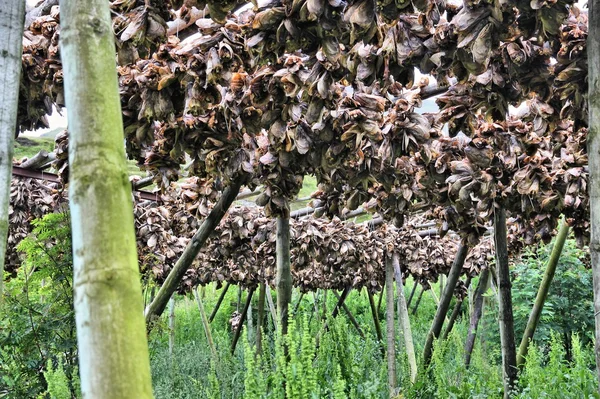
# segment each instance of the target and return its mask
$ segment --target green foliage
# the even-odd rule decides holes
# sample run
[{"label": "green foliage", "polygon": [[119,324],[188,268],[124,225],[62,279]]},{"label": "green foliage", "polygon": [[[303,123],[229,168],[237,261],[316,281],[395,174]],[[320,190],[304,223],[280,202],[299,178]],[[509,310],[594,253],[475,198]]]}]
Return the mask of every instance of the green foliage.
[{"label": "green foliage", "polygon": [[54,147],[54,138],[30,137],[25,137],[23,136],[16,139],[14,147],[13,159],[20,160],[25,157],[30,158],[35,155],[42,150],[46,150],[48,152],[52,152]]},{"label": "green foliage", "polygon": [[[21,242],[18,248],[23,254],[23,262],[15,277],[6,282],[3,303],[0,313],[3,317],[0,322],[0,397],[15,398],[35,398],[54,388],[63,393],[57,386],[64,386],[60,376],[64,375],[70,393],[69,397],[75,397],[78,391],[76,335],[73,307],[72,267],[70,227],[68,215],[63,213],[48,214],[44,219],[33,221],[35,227],[31,235]],[[46,368],[50,364],[55,365],[53,369]]]},{"label": "green foliage", "polygon": [[69,385],[69,380],[65,373],[63,366],[63,361],[59,359],[58,365],[54,367],[51,360],[48,360],[46,370],[44,374],[48,387],[47,392],[50,398],[51,399],[70,399],[72,394]]}]

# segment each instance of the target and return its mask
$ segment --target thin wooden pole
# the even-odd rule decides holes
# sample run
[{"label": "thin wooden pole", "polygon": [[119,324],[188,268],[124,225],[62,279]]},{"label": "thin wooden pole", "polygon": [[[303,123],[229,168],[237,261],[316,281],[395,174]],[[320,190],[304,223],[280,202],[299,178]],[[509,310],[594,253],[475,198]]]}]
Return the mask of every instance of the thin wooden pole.
[{"label": "thin wooden pole", "polygon": [[277,297],[277,307],[281,331],[283,335],[287,335],[289,316],[289,305],[291,301],[292,285],[290,250],[290,233],[289,216],[279,216],[276,222],[276,256],[277,268],[276,275]]},{"label": "thin wooden pole", "polygon": [[416,381],[417,373],[418,372],[416,358],[412,333],[407,306],[404,294],[404,289],[402,277],[402,272],[400,267],[398,254],[394,253],[392,258],[393,260],[394,273],[396,281],[398,317],[400,326],[403,332],[404,339],[410,371],[410,379],[413,384]]},{"label": "thin wooden pole", "polygon": [[506,215],[503,207],[495,209],[494,216],[494,236],[496,256],[496,267],[498,283],[498,296],[499,320],[501,344],[504,388],[504,399],[509,398],[514,387],[517,379],[516,352],[514,330],[514,322],[512,305],[511,284],[509,266],[507,242]]},{"label": "thin wooden pole", "polygon": [[421,289],[419,296],[418,295],[414,308],[413,306],[412,314],[415,315],[416,315],[417,311],[423,295],[425,291],[425,287],[422,286]]},{"label": "thin wooden pole", "polygon": [[[349,319],[357,331],[361,338],[365,339],[365,336],[359,324],[354,316],[350,310],[345,303],[346,302],[342,302],[342,307],[344,310]],[[333,291],[333,293],[339,301],[341,297],[340,296],[337,292]]]},{"label": "thin wooden pole", "polygon": [[382,301],[384,297],[385,293],[385,287],[386,286],[382,287],[382,290],[380,294],[378,299],[377,310],[378,314],[380,313],[381,309]]},{"label": "thin wooden pole", "polygon": [[[441,336],[441,339],[444,340],[448,337],[454,326],[459,314],[461,313],[462,307],[465,298],[462,298],[457,300],[451,316],[445,329]],[[467,290],[470,285],[471,281],[470,275],[465,283]]]},{"label": "thin wooden pole", "polygon": [[394,303],[393,278],[393,269],[392,256],[388,253],[385,260],[386,271],[385,275],[386,307],[386,319],[387,361],[388,381],[389,397],[393,399],[396,395],[397,378],[396,380],[396,364],[395,360],[396,356],[395,349],[395,326]]},{"label": "thin wooden pole", "polygon": [[274,327],[274,331],[278,331],[278,326],[276,308],[273,301],[271,292],[270,287],[269,285],[266,285],[266,293],[267,301],[272,318],[273,325]]},{"label": "thin wooden pole", "polygon": [[470,366],[471,356],[473,350],[478,327],[483,312],[484,294],[487,289],[489,280],[490,270],[487,267],[480,272],[479,279],[474,295],[474,299],[473,312],[471,316],[465,347],[465,365],[467,368]]},{"label": "thin wooden pole", "polygon": [[439,337],[457,282],[463,267],[464,262],[468,253],[468,246],[462,242],[459,247],[445,285],[444,294],[437,309],[433,322],[427,337],[424,349],[423,356],[424,367],[427,368],[430,363],[433,351],[433,343],[435,339]]},{"label": "thin wooden pole", "polygon": [[214,319],[221,305],[230,286],[230,282],[227,282],[223,289],[222,289],[221,293],[213,310],[211,313],[210,317],[208,318],[208,322],[211,323]]},{"label": "thin wooden pole", "polygon": [[[383,337],[379,320],[375,303],[373,296],[374,295],[367,290],[367,292],[370,306],[373,319],[375,325],[376,333],[378,341],[382,346],[383,343]],[[381,347],[383,352],[383,345],[382,347]]]},{"label": "thin wooden pole", "polygon": [[201,315],[201,319],[203,326],[206,338],[210,348],[212,356],[215,361],[218,361],[218,356],[214,342],[212,336],[210,328],[209,320],[207,318],[203,302],[201,298],[196,289],[194,292],[195,299],[200,313]]},{"label": "thin wooden pole", "polygon": [[256,352],[259,356],[262,352],[262,325],[264,317],[265,297],[265,291],[266,291],[264,282],[259,287],[258,310],[258,316],[256,330]]},{"label": "thin wooden pole", "polygon": [[240,317],[240,321],[234,335],[231,347],[231,354],[234,355],[235,351],[241,332],[242,328],[247,316],[249,307],[251,302],[252,296],[256,288],[257,287],[253,287],[249,289],[247,299],[246,301]]},{"label": "thin wooden pole", "polygon": [[304,292],[301,292],[300,296],[294,308],[294,309],[293,313],[296,314],[303,298],[304,294]]},{"label": "thin wooden pole", "polygon": [[565,242],[569,232],[569,225],[563,220],[554,244],[544,275],[542,282],[540,284],[534,304],[531,312],[519,347],[519,351],[517,355],[517,366],[520,367],[524,365],[530,342],[533,338],[536,329],[540,319],[542,310],[548,294],[552,280],[553,280]]},{"label": "thin wooden pole", "polygon": [[407,308],[409,308],[412,301],[414,295],[416,291],[416,289],[418,285],[416,281],[414,281],[413,284],[413,286],[407,302],[406,304]]},{"label": "thin wooden pole", "polygon": [[332,313],[332,317],[334,318],[338,315],[340,307],[344,305],[346,299],[350,291],[350,287],[346,287],[342,292],[341,296],[339,296],[334,292],[337,298],[338,296],[338,301],[336,304]]},{"label": "thin wooden pole", "polygon": [[169,355],[173,354],[174,343],[175,339],[175,299],[173,294],[169,302]]}]

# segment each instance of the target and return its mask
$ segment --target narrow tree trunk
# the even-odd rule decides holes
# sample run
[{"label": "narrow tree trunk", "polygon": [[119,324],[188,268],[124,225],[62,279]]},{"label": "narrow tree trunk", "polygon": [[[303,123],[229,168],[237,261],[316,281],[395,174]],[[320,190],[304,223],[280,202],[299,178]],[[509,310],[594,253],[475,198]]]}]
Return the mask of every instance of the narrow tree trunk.
[{"label": "narrow tree trunk", "polygon": [[0,9],[0,69],[0,304],[3,297],[3,274],[9,226],[9,217],[8,213],[10,200],[10,189],[12,174],[12,166],[14,139],[17,128],[17,115],[21,67],[23,24],[25,13],[25,0],[6,0]]},{"label": "narrow tree trunk", "polygon": [[444,292],[438,307],[424,347],[423,360],[425,369],[429,366],[433,350],[434,339],[439,337],[444,321],[450,305],[451,300],[468,252],[468,246],[462,243],[461,243],[457,252],[446,282]]},{"label": "narrow tree trunk", "polygon": [[246,320],[252,297],[255,290],[255,286],[249,289],[246,301],[240,317],[240,321],[234,335],[231,347],[231,354],[234,355],[235,351],[243,326],[244,321]]},{"label": "narrow tree trunk", "polygon": [[152,320],[160,316],[164,310],[169,299],[173,295],[184,276],[187,271],[211,234],[220,222],[239,192],[244,180],[240,178],[225,189],[217,203],[189,242],[184,251],[167,277],[156,296],[145,312],[145,316],[148,328],[152,327]]},{"label": "narrow tree trunk", "polygon": [[277,268],[276,275],[277,297],[277,308],[282,335],[286,335],[288,330],[289,310],[289,305],[291,301],[292,287],[291,263],[290,254],[290,234],[289,217],[277,217],[277,223],[276,246],[276,254]]},{"label": "narrow tree trunk", "polygon": [[393,263],[391,254],[388,253],[385,260],[386,270],[386,280],[385,284],[386,288],[386,327],[387,349],[387,361],[389,397],[391,398],[395,397],[397,382],[396,378],[395,349],[395,328],[394,301],[393,278]]},{"label": "narrow tree trunk", "polygon": [[212,336],[209,322],[207,318],[203,302],[200,295],[198,293],[196,288],[194,292],[195,299],[200,313],[203,326],[206,338],[210,348],[213,359],[216,363],[218,361],[218,357],[215,345]]},{"label": "narrow tree trunk", "polygon": [[415,315],[416,315],[417,311],[423,295],[425,291],[425,287],[421,287],[421,290],[419,296],[418,295],[414,308],[413,306],[412,314]]},{"label": "narrow tree trunk", "polygon": [[471,316],[465,347],[465,364],[467,368],[470,366],[471,357],[474,346],[476,336],[479,323],[483,312],[484,294],[488,286],[489,276],[490,272],[487,267],[480,272],[479,279],[474,296],[473,312]]},{"label": "narrow tree trunk", "polygon": [[175,299],[173,295],[169,303],[169,354],[172,355],[173,353],[174,344],[175,338]]},{"label": "narrow tree trunk", "polygon": [[532,340],[540,318],[544,304],[548,294],[550,287],[552,281],[569,231],[569,225],[563,220],[554,244],[543,279],[541,283],[531,312],[519,347],[519,351],[517,355],[517,367],[524,365],[530,342]]},{"label": "narrow tree trunk", "polygon": [[[457,300],[453,311],[446,327],[440,338],[443,340],[447,339],[453,328],[458,317],[461,312],[463,303],[464,302],[464,298]],[[465,285],[468,290],[471,281],[471,277],[468,277]]]},{"label": "narrow tree trunk", "polygon": [[215,306],[208,319],[208,322],[211,323],[214,319],[221,305],[230,286],[230,282],[227,282],[224,288],[223,288]]},{"label": "narrow tree trunk", "polygon": [[600,0],[588,0],[589,15],[588,19],[589,30],[587,50],[588,54],[588,69],[589,129],[587,137],[589,172],[588,190],[590,198],[590,215],[591,229],[590,249],[592,264],[594,300],[595,330],[595,355],[598,381],[600,390],[600,174],[600,41]]},{"label": "narrow tree trunk", "polygon": [[404,294],[404,290],[402,276],[402,272],[400,268],[398,253],[393,253],[393,264],[396,283],[397,297],[398,295],[397,303],[399,323],[403,332],[404,340],[410,371],[410,379],[413,384],[416,381],[417,373],[418,372],[415,352],[411,328],[407,306]]},{"label": "narrow tree trunk", "polygon": [[70,180],[69,186],[74,272],[74,298],[82,396],[86,398],[153,398],[147,341],[143,313],[143,304],[134,230],[131,185],[128,179],[123,141],[124,136],[115,62],[115,46],[109,3],[104,0],[62,0],[61,5],[61,53],[64,75],[64,87],[70,133],[69,150]]},{"label": "narrow tree trunk", "polygon": [[504,390],[504,397],[509,398],[514,387],[517,377],[516,354],[511,289],[511,284],[509,268],[507,242],[506,217],[504,208],[499,208],[495,210],[494,219],[494,235],[496,255],[496,266],[498,282],[499,310],[499,320],[503,368]]},{"label": "narrow tree trunk", "polygon": [[260,355],[262,352],[262,326],[264,317],[265,299],[265,291],[266,291],[264,282],[259,286],[258,310],[256,330],[256,353]]}]

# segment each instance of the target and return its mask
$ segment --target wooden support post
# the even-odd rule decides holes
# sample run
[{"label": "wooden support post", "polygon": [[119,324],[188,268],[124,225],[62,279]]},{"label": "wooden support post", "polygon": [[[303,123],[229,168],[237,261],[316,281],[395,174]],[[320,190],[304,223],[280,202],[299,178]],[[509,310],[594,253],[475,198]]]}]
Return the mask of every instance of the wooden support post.
[{"label": "wooden support post", "polygon": [[294,309],[293,313],[296,314],[303,298],[304,294],[303,292],[302,292],[294,308]]},{"label": "wooden support post", "polygon": [[171,355],[172,357],[173,352],[175,337],[175,300],[174,295],[173,295],[170,300],[169,305],[169,321],[168,325],[169,331],[169,355]]},{"label": "wooden support post", "polygon": [[264,282],[260,286],[259,290],[257,323],[256,328],[256,352],[259,356],[262,352],[262,326],[264,317],[265,297],[265,291],[266,291]]},{"label": "wooden support post", "polygon": [[339,296],[334,292],[337,298],[338,296],[338,301],[336,304],[332,313],[332,317],[334,318],[338,315],[340,307],[344,305],[346,299],[350,291],[350,287],[346,287],[342,292],[341,296]]},{"label": "wooden support post", "polygon": [[418,295],[414,308],[413,306],[412,314],[415,315],[416,315],[417,311],[423,295],[425,291],[425,287],[422,286],[421,289],[419,296]]},{"label": "wooden support post", "polygon": [[385,293],[385,286],[383,286],[378,299],[377,310],[378,316],[380,312],[381,311],[381,307],[382,301],[384,297]]},{"label": "wooden support post", "polygon": [[210,328],[209,320],[207,318],[203,302],[201,298],[196,289],[194,292],[195,299],[200,313],[203,326],[206,338],[210,348],[212,356],[215,362],[219,361],[215,345],[212,336]]},{"label": "wooden support post", "polygon": [[[342,305],[341,305],[349,319],[357,331],[361,338],[365,339],[365,336],[356,319],[350,310],[345,303],[346,302],[342,302]],[[333,291],[333,293],[339,301],[341,298],[339,294],[336,293],[338,292]]]},{"label": "wooden support post", "polygon": [[[457,300],[453,311],[446,327],[440,338],[444,341],[448,337],[454,326],[459,314],[461,313],[464,298]],[[467,290],[470,285],[471,281],[470,275],[465,283]]]},{"label": "wooden support post", "polygon": [[397,380],[396,379],[396,370],[395,335],[395,326],[394,303],[393,276],[393,270],[392,257],[390,253],[388,253],[385,260],[385,272],[386,312],[386,319],[387,361],[388,381],[389,397],[393,399],[396,395]]},{"label": "wooden support post", "polygon": [[253,287],[249,289],[247,299],[246,301],[240,317],[240,321],[238,326],[234,334],[234,335],[231,347],[231,354],[234,355],[236,347],[243,327],[243,323],[245,322],[250,304],[251,302],[252,296],[256,288]]},{"label": "wooden support post", "polygon": [[266,294],[267,300],[269,307],[270,313],[271,313],[274,330],[274,331],[278,331],[278,326],[276,308],[273,301],[271,292],[270,287],[267,283],[265,286],[266,290]]},{"label": "wooden support post", "polygon": [[209,318],[208,317],[208,322],[211,323],[214,319],[221,305],[230,286],[230,282],[227,282],[223,289],[222,289],[221,293]]},{"label": "wooden support post", "polygon": [[392,258],[396,282],[398,315],[399,323],[403,333],[405,346],[410,370],[410,379],[413,384],[416,380],[417,374],[417,364],[412,333],[407,306],[404,294],[404,289],[402,277],[402,272],[400,267],[398,254],[394,253]]},{"label": "wooden support post", "polygon": [[507,241],[506,216],[504,208],[500,207],[495,209],[494,218],[494,236],[496,255],[496,265],[498,284],[498,299],[500,332],[502,355],[504,390],[504,399],[511,397],[511,391],[514,389],[517,379],[516,352],[514,330],[514,322],[512,304],[511,285],[508,254]]},{"label": "wooden support post", "polygon": [[467,368],[470,366],[471,356],[473,350],[478,327],[479,322],[482,316],[484,299],[484,294],[487,289],[489,280],[490,270],[486,268],[481,271],[479,276],[479,280],[474,296],[473,312],[471,316],[465,347],[465,365]]},{"label": "wooden support post", "polygon": [[[370,306],[373,319],[375,326],[378,342],[382,345],[383,345],[383,337],[380,324],[374,299],[373,294],[368,291],[368,288],[367,291]],[[384,352],[383,346],[381,346],[383,356]]]},{"label": "wooden support post", "polygon": [[552,280],[553,280],[565,242],[569,232],[569,225],[563,220],[554,244],[544,275],[542,282],[540,284],[534,304],[531,312],[519,347],[519,351],[517,355],[517,366],[521,367],[524,365],[530,342],[533,338],[536,329],[540,319],[542,310],[548,294]]},{"label": "wooden support post", "polygon": [[468,252],[468,246],[462,242],[459,247],[445,285],[444,294],[437,309],[432,325],[428,334],[423,353],[423,360],[425,369],[427,369],[430,363],[433,352],[433,343],[435,339],[439,337],[453,294],[455,288]]},{"label": "wooden support post", "polygon": [[412,289],[407,302],[406,304],[407,308],[409,308],[413,298],[416,291],[416,289],[418,285],[416,281],[414,281]]},{"label": "wooden support post", "polygon": [[276,275],[277,297],[277,307],[281,331],[282,335],[286,335],[288,330],[289,310],[289,305],[291,301],[292,285],[290,250],[290,235],[289,216],[279,216],[276,222],[276,254],[277,270]]}]

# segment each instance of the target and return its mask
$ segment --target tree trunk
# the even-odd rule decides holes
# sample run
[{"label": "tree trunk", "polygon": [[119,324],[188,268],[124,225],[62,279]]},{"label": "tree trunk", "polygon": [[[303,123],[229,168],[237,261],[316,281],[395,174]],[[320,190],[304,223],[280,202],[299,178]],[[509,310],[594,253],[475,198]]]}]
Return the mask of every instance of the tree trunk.
[{"label": "tree trunk", "polygon": [[213,358],[216,363],[219,360],[212,336],[209,322],[207,318],[203,302],[199,294],[198,295],[197,288],[194,291],[195,300],[196,300],[199,311],[201,315],[201,319],[205,333],[211,352]]},{"label": "tree trunk", "polygon": [[482,316],[483,311],[484,295],[488,285],[490,270],[487,268],[481,271],[474,296],[475,296],[473,308],[473,312],[471,316],[465,347],[465,364],[467,368],[470,366],[471,356],[473,350],[478,327],[479,322]]},{"label": "tree trunk", "polygon": [[397,303],[399,323],[403,333],[409,366],[410,372],[410,379],[413,384],[416,381],[417,373],[418,372],[414,346],[410,322],[407,305],[404,294],[404,289],[403,285],[402,274],[399,263],[399,258],[397,253],[393,253],[393,264],[396,282],[397,296],[398,296]]},{"label": "tree trunk", "polygon": [[74,273],[74,304],[76,321],[82,396],[86,398],[153,398],[150,373],[149,357],[143,312],[143,303],[138,265],[134,227],[131,186],[127,174],[123,141],[124,136],[115,62],[116,52],[109,3],[104,0],[65,0],[61,2],[61,53],[64,75],[64,87],[70,134],[69,149],[70,181],[69,185]]},{"label": "tree trunk", "polygon": [[590,198],[590,215],[591,229],[590,249],[592,264],[594,300],[595,330],[595,355],[598,381],[600,390],[600,174],[600,41],[600,2],[596,0],[589,0],[588,4],[589,12],[589,30],[587,50],[588,54],[588,69],[589,129],[587,137],[589,172],[588,190]]},{"label": "tree trunk", "polygon": [[220,222],[239,192],[244,180],[240,178],[225,189],[217,203],[189,242],[184,251],[167,277],[156,296],[147,309],[145,313],[146,322],[149,328],[153,327],[151,321],[159,317],[163,312],[170,298],[176,290],[179,284],[187,271],[211,234]]},{"label": "tree trunk", "polygon": [[256,330],[256,352],[259,356],[262,352],[262,326],[264,317],[265,299],[265,291],[266,291],[264,282],[259,286],[258,310]]},{"label": "tree trunk", "polygon": [[563,220],[556,239],[543,279],[541,283],[531,312],[519,347],[519,351],[517,355],[517,367],[524,365],[530,342],[532,340],[540,318],[542,310],[550,288],[551,283],[553,279],[569,230],[568,224]]},{"label": "tree trunk", "polygon": [[388,253],[385,260],[386,270],[385,278],[386,294],[386,327],[387,349],[388,382],[389,396],[391,398],[395,397],[395,393],[397,384],[396,378],[395,349],[395,328],[394,301],[393,278],[393,265],[391,253]]},{"label": "tree trunk", "polygon": [[14,139],[17,128],[17,115],[21,67],[23,24],[25,13],[25,2],[21,0],[7,0],[0,9],[0,64],[0,304],[3,297],[3,274],[9,226],[9,218],[8,214],[10,199],[10,189],[12,174],[12,166]]},{"label": "tree trunk", "polygon": [[436,312],[432,325],[428,334],[424,349],[423,359],[425,369],[429,366],[433,350],[433,343],[435,338],[439,337],[445,318],[449,308],[451,300],[468,252],[468,246],[462,243],[461,243],[457,252],[446,282],[444,292]]},{"label": "tree trunk", "polygon": [[514,387],[517,378],[516,355],[511,289],[507,243],[506,217],[504,208],[496,208],[494,216],[494,236],[496,255],[496,265],[498,284],[499,322],[502,354],[504,389],[504,397],[509,398]]},{"label": "tree trunk", "polygon": [[277,297],[277,310],[282,334],[286,335],[288,330],[289,310],[289,305],[291,301],[292,288],[291,262],[290,257],[290,230],[288,217],[277,217],[277,224],[276,247],[276,256],[277,268],[276,275]]}]

